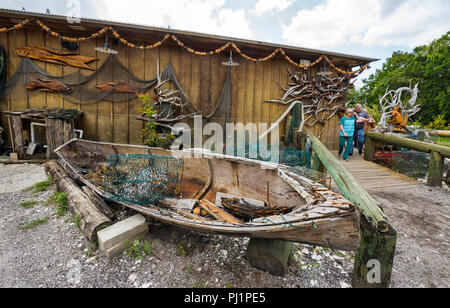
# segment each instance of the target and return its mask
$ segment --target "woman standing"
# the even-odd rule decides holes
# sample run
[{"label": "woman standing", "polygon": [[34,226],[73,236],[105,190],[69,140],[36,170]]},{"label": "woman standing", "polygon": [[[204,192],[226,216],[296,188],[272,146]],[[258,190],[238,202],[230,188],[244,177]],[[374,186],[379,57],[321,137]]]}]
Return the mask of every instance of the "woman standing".
[{"label": "woman standing", "polygon": [[341,118],[339,123],[340,129],[339,145],[339,149],[338,156],[340,157],[345,147],[345,150],[343,156],[343,160],[349,161],[349,154],[352,148],[353,144],[353,138],[355,127],[355,123],[356,119],[353,116],[353,109],[347,109],[345,116]]}]

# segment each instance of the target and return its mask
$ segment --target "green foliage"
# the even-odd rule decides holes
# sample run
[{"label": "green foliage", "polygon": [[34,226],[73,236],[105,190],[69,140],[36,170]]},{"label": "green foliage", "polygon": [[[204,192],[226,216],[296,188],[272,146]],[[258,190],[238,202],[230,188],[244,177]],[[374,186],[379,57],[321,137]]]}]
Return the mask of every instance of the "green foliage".
[{"label": "green foliage", "polygon": [[362,103],[367,102],[367,105],[373,107],[379,105],[379,98],[383,96],[387,88],[394,90],[403,86],[419,84],[419,93],[417,101],[421,108],[420,112],[415,115],[414,119],[425,125],[433,121],[436,115],[441,115],[446,122],[450,124],[450,86],[449,82],[450,78],[449,74],[450,62],[450,31],[427,45],[417,47],[411,52],[396,51],[386,61],[380,69],[366,79],[363,80],[364,84],[362,88],[358,90],[350,91],[348,101]]},{"label": "green foliage", "polygon": [[77,228],[80,229],[80,225],[79,225],[81,218],[81,216],[77,213],[75,213],[72,218],[72,221]]},{"label": "green foliage", "polygon": [[24,201],[19,204],[20,207],[27,209],[31,208],[35,205],[39,203],[36,201],[31,201],[27,200],[29,201]]},{"label": "green foliage", "polygon": [[29,230],[35,228],[39,226],[47,223],[49,219],[49,217],[44,217],[44,218],[32,221],[22,225],[18,227],[18,229],[23,231],[24,230]]},{"label": "green foliage", "polygon": [[24,191],[31,191],[34,193],[40,192],[47,191],[51,185],[51,181],[49,178],[48,180],[37,183],[34,185],[30,187],[25,189]]},{"label": "green foliage", "polygon": [[427,129],[431,129],[442,130],[450,129],[450,125],[447,126],[447,122],[442,114],[441,114],[434,118],[434,120],[424,127]]},{"label": "green foliage", "polygon": [[[144,144],[153,147],[157,147],[168,148],[175,139],[175,136],[172,134],[168,134],[162,135],[157,133],[156,128],[156,123],[152,121],[145,122],[145,127],[141,130],[141,134],[144,139]],[[150,101],[150,96],[147,94],[137,94],[142,106],[138,111],[146,118],[151,119],[158,113],[154,106]]]},{"label": "green foliage", "polygon": [[56,207],[56,212],[57,216],[64,216],[67,214],[69,207],[68,209],[67,198],[67,193],[63,192],[59,193],[58,192],[54,192],[54,194],[50,196],[46,203],[48,205],[53,203]]},{"label": "green foliage", "polygon": [[137,239],[133,241],[131,245],[128,242],[127,245],[128,247],[126,251],[127,251],[129,257],[133,259],[134,259],[134,261],[144,258],[145,255],[151,256],[151,249],[153,248],[153,244],[151,244],[147,241],[143,240],[141,241]]}]

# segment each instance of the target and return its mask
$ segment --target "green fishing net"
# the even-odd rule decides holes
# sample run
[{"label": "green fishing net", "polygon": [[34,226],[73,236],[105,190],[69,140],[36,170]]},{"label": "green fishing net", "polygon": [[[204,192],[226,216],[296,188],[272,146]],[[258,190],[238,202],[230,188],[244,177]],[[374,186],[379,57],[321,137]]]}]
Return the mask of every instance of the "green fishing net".
[{"label": "green fishing net", "polygon": [[108,160],[105,172],[104,185],[108,200],[144,205],[153,203],[169,197],[176,197],[180,195],[182,178],[184,167],[184,163],[182,159],[169,156],[161,156],[142,154],[135,154],[131,155],[111,155]]}]

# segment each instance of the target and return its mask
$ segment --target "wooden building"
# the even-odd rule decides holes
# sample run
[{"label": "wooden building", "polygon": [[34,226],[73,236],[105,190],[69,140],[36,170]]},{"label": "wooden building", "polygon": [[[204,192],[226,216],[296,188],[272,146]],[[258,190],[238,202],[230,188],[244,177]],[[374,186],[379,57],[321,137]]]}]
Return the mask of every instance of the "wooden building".
[{"label": "wooden building", "polygon": [[[230,50],[233,51],[233,60],[240,64],[231,68],[230,82],[231,103],[229,113],[230,121],[236,123],[263,122],[272,124],[285,112],[289,105],[264,101],[282,98],[284,92],[280,86],[286,86],[289,81],[288,67],[291,71],[304,71],[310,79],[325,67],[336,76],[344,75],[338,71],[350,72],[355,68],[363,67],[376,59],[303,48],[168,29],[88,19],[82,19],[80,23],[69,24],[66,17],[1,9],[0,14],[0,44],[6,52],[6,81],[10,79],[17,70],[22,59],[16,52],[17,48],[33,45],[37,45],[62,50],[61,37],[77,38],[88,37],[91,38],[78,40],[79,48],[73,51],[80,55],[99,58],[89,65],[95,70],[101,67],[108,55],[97,51],[95,47],[102,47],[105,43],[105,33],[108,32],[109,46],[118,51],[117,58],[130,72],[140,79],[147,80],[157,77],[157,60],[161,68],[170,62],[180,84],[197,109],[206,115],[213,111],[221,93],[228,67],[221,64],[229,58]],[[36,91],[28,91],[23,87],[21,95],[8,94],[0,102],[0,111],[19,111],[34,108],[53,108],[76,109],[83,112],[77,127],[83,130],[85,139],[128,144],[142,144],[140,132],[144,123],[136,119],[141,105],[137,98],[124,102],[101,101],[91,104],[81,104],[73,103],[56,93]],[[336,149],[338,145],[338,113],[324,123],[317,123],[310,129],[316,133],[322,131],[321,140],[329,149]],[[62,76],[81,70],[71,66],[38,61],[33,61],[43,70],[53,76]],[[296,63],[306,59],[312,63],[324,55],[331,62],[326,62],[324,58],[316,65],[304,70],[293,64],[287,58]],[[0,125],[4,127],[4,138],[10,143],[8,124],[4,113],[1,113]],[[280,136],[284,134],[286,123],[285,119],[281,124]],[[345,97],[333,103],[344,106]],[[162,40],[162,44],[153,48],[145,48]],[[82,69],[84,75],[92,74],[93,71]],[[216,50],[228,42],[236,45],[229,44],[222,50]],[[111,29],[121,36],[114,40],[114,33]],[[253,61],[247,57],[261,59],[260,61]],[[216,51],[209,55],[201,54]],[[100,30],[107,26],[104,33]],[[94,32],[98,34],[90,37]],[[275,51],[273,55],[265,59]]]}]

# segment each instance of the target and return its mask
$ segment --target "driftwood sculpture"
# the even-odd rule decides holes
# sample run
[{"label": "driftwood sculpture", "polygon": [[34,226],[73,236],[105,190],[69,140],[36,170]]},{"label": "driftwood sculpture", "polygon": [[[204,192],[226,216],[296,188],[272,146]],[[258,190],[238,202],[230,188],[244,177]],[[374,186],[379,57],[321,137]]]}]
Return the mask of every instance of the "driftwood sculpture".
[{"label": "driftwood sculpture", "polygon": [[[403,132],[409,118],[421,110],[420,108],[416,103],[419,92],[417,83],[414,88],[408,87],[402,87],[396,90],[390,90],[387,87],[385,94],[379,99],[380,108],[382,115],[376,130],[380,132]],[[410,94],[410,99],[405,102],[402,101],[402,97],[405,93]]]},{"label": "driftwood sculpture", "polygon": [[304,113],[304,125],[309,128],[318,123],[324,126],[318,136],[320,137],[325,127],[325,123],[333,117],[336,113],[344,111],[344,107],[336,104],[340,100],[345,98],[347,94],[347,89],[352,88],[353,84],[349,82],[352,77],[346,76],[331,78],[324,75],[314,77],[309,81],[305,73],[301,72],[292,73],[286,66],[290,76],[287,89],[279,85],[285,93],[282,98],[275,100],[268,100],[265,102],[273,102],[288,105],[296,101],[301,101],[305,103],[303,107]]},{"label": "driftwood sculpture", "polygon": [[26,86],[26,89],[31,90],[40,89],[40,91],[46,92],[67,93],[71,91],[71,88],[63,83],[55,80],[39,77],[38,77],[34,75],[29,75],[28,78],[28,82]]},{"label": "driftwood sculpture", "polygon": [[89,63],[99,59],[86,56],[78,55],[72,52],[58,50],[36,45],[29,45],[31,46],[17,48],[16,52],[19,56],[50,63],[60,64],[65,65],[69,65],[75,67],[92,70],[96,70],[86,65]]}]

